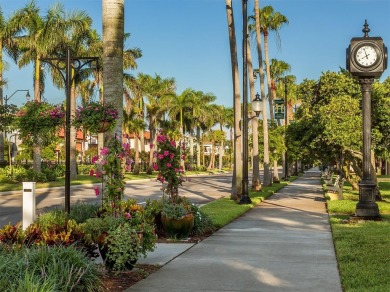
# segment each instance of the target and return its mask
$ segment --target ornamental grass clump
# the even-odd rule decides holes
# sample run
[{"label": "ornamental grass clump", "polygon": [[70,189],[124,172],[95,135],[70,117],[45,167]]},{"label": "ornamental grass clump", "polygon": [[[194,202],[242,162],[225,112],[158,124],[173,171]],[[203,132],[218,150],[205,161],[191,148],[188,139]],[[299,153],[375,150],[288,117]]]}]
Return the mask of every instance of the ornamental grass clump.
[{"label": "ornamental grass clump", "polygon": [[104,131],[109,131],[113,129],[119,116],[119,112],[118,111],[113,104],[106,102],[95,102],[93,101],[83,106],[78,106],[73,117],[72,121],[72,125],[79,129],[82,128],[91,132],[94,133],[102,132],[101,123],[105,122],[107,126],[105,127]]}]

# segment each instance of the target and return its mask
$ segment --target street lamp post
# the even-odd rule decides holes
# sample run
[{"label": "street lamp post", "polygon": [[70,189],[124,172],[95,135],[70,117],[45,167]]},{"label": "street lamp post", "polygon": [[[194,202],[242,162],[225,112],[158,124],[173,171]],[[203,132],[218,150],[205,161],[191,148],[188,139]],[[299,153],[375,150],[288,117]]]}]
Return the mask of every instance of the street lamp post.
[{"label": "street lamp post", "polygon": [[248,171],[248,110],[247,106],[248,92],[247,67],[247,41],[248,37],[247,28],[247,0],[242,0],[243,10],[243,41],[242,45],[243,49],[243,115],[242,122],[243,120],[242,135],[243,153],[242,157],[243,165],[242,191],[241,198],[239,202],[241,204],[247,204],[251,203],[248,193],[249,186]]},{"label": "street lamp post", "polygon": [[287,181],[288,179],[289,174],[288,171],[288,164],[287,145],[287,133],[288,115],[287,117],[288,112],[287,105],[288,105],[287,100],[287,75],[284,79],[284,92],[285,96],[284,98],[285,116],[285,143],[286,149],[284,155],[285,156],[284,159],[285,165],[284,167],[285,171],[284,180]]},{"label": "street lamp post", "polygon": [[[242,42],[243,50],[243,102],[242,135],[243,155],[242,153],[243,169],[242,190],[242,194],[240,199],[239,204],[249,204],[252,202],[249,196],[249,188],[248,151],[249,153],[248,146],[248,123],[251,118],[248,117],[248,77],[247,54],[247,42],[248,38],[247,15],[247,0],[242,0],[243,10],[243,44]],[[255,111],[257,116],[259,115],[261,102],[260,95],[256,94],[255,100],[253,100],[252,105],[253,111]]]},{"label": "street lamp post", "polygon": [[5,100],[5,106],[7,106],[8,102],[8,100],[18,92],[22,91],[26,91],[27,92],[26,97],[27,100],[31,99],[30,98],[29,90],[19,89],[21,90],[17,90],[12,94],[8,97],[7,98],[7,94],[3,99]]},{"label": "street lamp post", "polygon": [[[70,112],[71,104],[71,85],[75,78],[82,68],[91,63],[95,61],[98,62],[98,57],[73,57],[69,47],[67,48],[65,57],[53,58],[41,58],[40,61],[47,63],[55,68],[60,74],[63,79],[65,84],[66,98],[66,105],[65,128],[65,212],[70,213],[70,130],[71,110]],[[73,68],[74,73],[72,78],[72,70]]]}]

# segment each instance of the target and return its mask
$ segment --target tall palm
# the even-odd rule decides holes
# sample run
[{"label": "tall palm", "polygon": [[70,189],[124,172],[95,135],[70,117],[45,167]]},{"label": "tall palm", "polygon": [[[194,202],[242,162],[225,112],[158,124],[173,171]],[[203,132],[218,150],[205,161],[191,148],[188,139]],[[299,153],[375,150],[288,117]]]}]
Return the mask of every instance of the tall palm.
[{"label": "tall palm", "polygon": [[155,77],[148,75],[143,74],[139,74],[138,77],[143,85],[143,89],[146,95],[147,101],[146,107],[149,129],[150,133],[151,145],[149,156],[149,160],[148,173],[152,173],[153,169],[154,153],[156,149],[156,133],[159,121],[165,112],[160,103],[162,97],[169,95],[173,95],[175,87],[175,80],[172,78],[163,79],[157,73]]},{"label": "tall palm", "polygon": [[[276,81],[279,81],[282,76],[291,69],[290,65],[286,62],[274,59],[271,59],[270,70],[271,83],[272,97],[274,101],[277,97],[276,92]],[[278,162],[276,158],[275,158],[273,162],[273,181],[276,182],[280,181],[279,177],[278,166]],[[280,120],[278,120],[278,124],[280,127]],[[286,114],[287,116],[287,112],[286,110]]]},{"label": "tall palm", "polygon": [[[259,144],[258,139],[259,141],[258,128],[258,119],[255,113],[252,110],[251,114],[252,128],[252,160],[253,164],[252,173],[252,191],[260,191],[261,189],[260,175],[259,156]],[[247,43],[247,63],[249,79],[250,98],[253,100],[255,99],[254,78],[252,60],[250,48],[250,43],[248,38]],[[243,163],[248,163],[247,161]]]},{"label": "tall palm", "polygon": [[259,68],[261,97],[263,101],[263,108],[262,112],[263,118],[263,128],[264,150],[264,169],[263,186],[269,186],[272,184],[270,172],[269,148],[268,133],[267,107],[265,95],[264,75],[262,53],[261,41],[260,28],[261,26],[260,21],[260,17],[259,12],[260,8],[259,4],[259,0],[255,0],[255,18],[254,16],[255,26],[256,38],[258,57]]},{"label": "tall palm", "polygon": [[287,17],[278,12],[275,12],[272,6],[266,6],[262,9],[260,9],[260,19],[261,31],[263,35],[264,39],[264,43],[265,59],[267,76],[268,94],[269,103],[270,109],[271,119],[274,119],[273,99],[271,95],[272,90],[271,87],[270,64],[269,57],[269,44],[268,37],[270,31],[274,31],[276,34],[278,42],[280,43],[280,39],[279,36],[278,31],[283,25],[288,23]]},{"label": "tall palm", "polygon": [[[213,127],[218,123],[216,118],[219,110],[219,106],[215,104],[211,104],[208,108],[208,114],[206,118],[202,121],[201,126],[201,127],[203,131],[202,138],[202,145],[204,145],[207,138],[210,138],[209,135],[212,130]],[[202,157],[204,167],[205,165],[205,158],[204,151],[205,147],[203,146],[202,149]],[[212,140],[212,155],[211,159],[214,159],[214,142]]]},{"label": "tall palm", "polygon": [[[210,104],[216,100],[216,95],[209,93],[206,94],[202,91],[196,91],[192,98],[191,102],[192,108],[192,117],[191,122],[190,129],[195,128],[196,130],[196,135],[197,145],[196,143],[197,151],[196,149],[197,155],[197,166],[199,170],[201,163],[201,125],[207,118],[209,114],[210,110]],[[192,146],[190,146],[190,161],[194,154],[191,151]]]},{"label": "tall palm", "polygon": [[232,189],[230,198],[233,200],[238,200],[238,194],[241,194],[242,190],[243,166],[241,157],[242,147],[242,135],[240,126],[241,114],[241,101],[239,80],[239,76],[237,56],[237,48],[235,32],[234,18],[233,11],[232,0],[226,0],[226,8],[229,37],[230,51],[232,71],[233,97],[234,96],[233,102],[234,114],[234,164],[232,184]]},{"label": "tall palm", "polygon": [[171,120],[179,119],[180,132],[183,137],[184,135],[184,112],[192,107],[191,102],[193,99],[194,94],[195,96],[195,92],[192,88],[187,88],[179,95],[176,94],[164,96],[161,101],[161,104],[166,105],[170,105],[166,107]]},{"label": "tall palm", "polygon": [[[234,145],[232,142],[234,138],[233,137],[234,116],[234,113],[233,108],[230,107],[225,109],[226,119],[226,123],[225,125],[228,130],[229,128],[229,135],[230,147],[233,147]],[[229,162],[231,167],[231,165],[232,161],[230,156]],[[229,149],[229,153],[232,153],[233,149]]]},{"label": "tall palm", "polygon": [[[227,109],[223,106],[219,106],[216,108],[220,109],[217,112],[216,119],[220,126],[220,132],[224,133],[223,129],[228,125],[229,114],[229,110]],[[219,152],[218,150],[219,158],[219,164],[218,168],[221,172],[223,166],[222,161],[223,163],[224,149],[225,136],[224,134],[224,139],[216,140],[220,143],[219,146]]]},{"label": "tall palm", "polygon": [[103,92],[104,100],[114,104],[118,110],[119,116],[116,126],[111,135],[116,134],[119,139],[122,139],[123,100],[123,68],[124,64],[123,59],[124,31],[124,0],[103,0],[102,3],[103,27],[103,78],[104,90]]},{"label": "tall palm", "polygon": [[[3,79],[3,73],[7,66],[7,64],[3,58],[3,51],[9,56],[16,61],[18,51],[12,40],[13,40],[14,32],[15,28],[9,25],[8,20],[4,17],[2,9],[0,7],[0,106],[4,105],[3,104],[3,87],[6,83],[6,80]],[[4,162],[4,133],[2,130],[0,133],[0,164]]]}]

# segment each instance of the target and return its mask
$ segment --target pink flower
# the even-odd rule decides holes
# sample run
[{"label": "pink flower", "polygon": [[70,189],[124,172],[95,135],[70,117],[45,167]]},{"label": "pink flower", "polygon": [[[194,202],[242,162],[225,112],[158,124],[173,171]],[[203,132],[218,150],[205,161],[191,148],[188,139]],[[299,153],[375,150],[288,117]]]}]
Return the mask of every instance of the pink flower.
[{"label": "pink flower", "polygon": [[179,169],[175,168],[174,170],[176,173],[179,172]]},{"label": "pink flower", "polygon": [[130,219],[131,215],[130,213],[125,213],[125,215],[126,219]]},{"label": "pink flower", "polygon": [[125,151],[128,151],[130,148],[130,144],[128,143],[123,143],[122,146]]},{"label": "pink flower", "polygon": [[97,170],[95,174],[97,179],[98,178],[100,177],[100,174]]},{"label": "pink flower", "polygon": [[156,172],[158,170],[158,166],[155,162],[153,165],[153,168]]},{"label": "pink flower", "polygon": [[167,163],[166,165],[169,169],[170,167],[171,169],[172,165],[171,163]]},{"label": "pink flower", "polygon": [[90,176],[94,176],[94,170],[92,168],[89,173]]},{"label": "pink flower", "polygon": [[171,146],[176,147],[176,142],[174,140],[170,140],[172,141],[170,142]]},{"label": "pink flower", "polygon": [[102,149],[101,147],[100,154],[100,155],[104,156],[108,154],[109,153],[109,149],[107,147],[103,147]]},{"label": "pink flower", "polygon": [[158,154],[158,159],[163,159],[164,157],[164,155],[162,154]]},{"label": "pink flower", "polygon": [[165,150],[164,152],[164,156],[168,156],[170,154],[169,151]]},{"label": "pink flower", "polygon": [[92,156],[92,161],[93,165],[97,160],[98,162],[99,157],[98,156],[94,156],[93,158]]},{"label": "pink flower", "polygon": [[170,159],[173,159],[175,157],[174,153],[171,153],[170,155]]},{"label": "pink flower", "polygon": [[108,162],[104,159],[102,159],[100,163],[102,165],[104,165]]},{"label": "pink flower", "polygon": [[100,191],[99,187],[94,187],[95,195],[98,196],[100,195]]}]

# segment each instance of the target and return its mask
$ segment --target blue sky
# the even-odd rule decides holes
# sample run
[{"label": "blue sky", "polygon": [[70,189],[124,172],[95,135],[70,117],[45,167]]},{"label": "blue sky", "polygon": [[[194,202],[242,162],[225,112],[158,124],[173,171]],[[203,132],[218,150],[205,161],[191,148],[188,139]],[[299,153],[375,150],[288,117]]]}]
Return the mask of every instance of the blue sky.
[{"label": "blue sky", "polygon": [[[140,47],[144,56],[138,60],[138,69],[129,73],[136,75],[139,72],[152,75],[158,74],[165,78],[175,78],[179,94],[188,87],[217,95],[217,103],[232,107],[232,86],[225,0],[125,0],[125,31],[132,34],[127,43],[128,47]],[[352,37],[363,36],[362,29],[366,18],[371,28],[370,36],[381,36],[390,49],[390,0],[260,0],[260,6],[272,5],[274,9],[287,17],[290,22],[280,30],[281,47],[277,47],[274,33],[270,33],[270,57],[290,63],[292,70],[290,74],[295,75],[299,84],[305,78],[317,80],[325,71],[338,71],[340,66],[345,68],[345,51]],[[20,70],[10,61],[9,70],[3,73],[9,84],[4,90],[4,95],[9,95],[19,89],[29,89],[32,93],[33,85],[30,66]],[[63,0],[66,10],[85,10],[93,19],[93,27],[102,33],[102,5],[100,0]],[[233,0],[235,19],[239,63],[242,64],[241,52],[242,24],[241,0]],[[0,0],[0,5],[6,17],[29,2],[24,0]],[[65,93],[48,85],[44,96],[49,102],[58,103],[64,101]],[[35,0],[44,15],[53,0]],[[25,102],[24,93],[19,91],[9,102],[20,105]],[[254,0],[248,0],[248,14],[252,14]],[[389,76],[390,68],[382,75],[382,81]],[[251,54],[255,56],[255,49]]]}]

